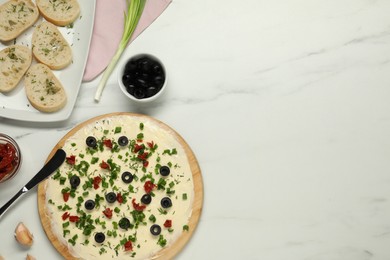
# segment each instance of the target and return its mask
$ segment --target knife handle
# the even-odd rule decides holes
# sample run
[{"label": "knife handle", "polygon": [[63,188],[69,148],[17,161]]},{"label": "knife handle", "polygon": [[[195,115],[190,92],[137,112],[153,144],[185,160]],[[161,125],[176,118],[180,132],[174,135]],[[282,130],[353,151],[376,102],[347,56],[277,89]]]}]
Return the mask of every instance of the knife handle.
[{"label": "knife handle", "polygon": [[35,176],[24,186],[29,190],[31,189],[46,178],[56,170],[58,169],[60,165],[65,161],[66,155],[65,151],[61,149],[58,149],[54,155],[51,158]]}]

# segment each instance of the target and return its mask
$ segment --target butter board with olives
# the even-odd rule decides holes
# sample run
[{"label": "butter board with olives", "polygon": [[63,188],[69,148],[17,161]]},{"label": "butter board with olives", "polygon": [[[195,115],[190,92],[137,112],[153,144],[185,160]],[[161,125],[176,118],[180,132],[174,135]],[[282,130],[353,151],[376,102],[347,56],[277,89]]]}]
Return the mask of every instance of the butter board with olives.
[{"label": "butter board with olives", "polygon": [[93,118],[75,127],[60,140],[49,157],[60,147],[68,153],[65,163],[50,177],[38,186],[38,204],[41,221],[48,238],[60,254],[67,259],[142,259],[154,257],[156,259],[169,259],[175,256],[188,242],[198,223],[202,209],[203,199],[203,186],[200,168],[192,150],[180,135],[164,123],[146,115],[127,113],[113,113]]}]

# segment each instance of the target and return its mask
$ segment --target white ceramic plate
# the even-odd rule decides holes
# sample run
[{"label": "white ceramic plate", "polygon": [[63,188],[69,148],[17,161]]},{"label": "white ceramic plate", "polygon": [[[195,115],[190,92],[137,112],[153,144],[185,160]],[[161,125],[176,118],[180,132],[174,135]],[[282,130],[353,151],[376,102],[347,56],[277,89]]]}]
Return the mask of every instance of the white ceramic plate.
[{"label": "white ceramic plate", "polygon": [[[52,113],[42,113],[31,106],[25,94],[23,86],[23,79],[16,89],[6,94],[0,93],[0,117],[8,118],[18,120],[32,122],[53,122],[66,120],[71,114],[73,110],[81,84],[84,71],[88,55],[93,28],[95,11],[95,5],[96,1],[84,0],[79,2],[81,9],[80,17],[75,21],[72,28],[64,27],[59,28],[61,32],[71,46],[73,53],[73,63],[63,70],[55,71],[54,72],[61,82],[66,90],[68,99],[66,106],[58,112]],[[0,42],[0,51],[11,44],[21,44],[27,46],[31,46],[32,27],[20,36],[14,41],[8,43]],[[6,2],[6,0],[0,0],[0,4]],[[41,17],[36,24],[43,20]]]}]

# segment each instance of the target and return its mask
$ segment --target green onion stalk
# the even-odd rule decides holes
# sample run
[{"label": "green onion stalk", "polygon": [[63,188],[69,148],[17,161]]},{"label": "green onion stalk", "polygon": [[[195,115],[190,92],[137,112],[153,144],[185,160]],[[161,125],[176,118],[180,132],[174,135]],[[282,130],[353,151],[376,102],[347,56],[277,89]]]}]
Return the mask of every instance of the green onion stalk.
[{"label": "green onion stalk", "polygon": [[116,52],[104,72],[101,80],[99,83],[95,96],[95,101],[99,102],[104,88],[106,84],[108,79],[115,67],[127,45],[139,21],[143,11],[146,1],[147,0],[127,0],[127,14],[125,13],[124,31]]}]

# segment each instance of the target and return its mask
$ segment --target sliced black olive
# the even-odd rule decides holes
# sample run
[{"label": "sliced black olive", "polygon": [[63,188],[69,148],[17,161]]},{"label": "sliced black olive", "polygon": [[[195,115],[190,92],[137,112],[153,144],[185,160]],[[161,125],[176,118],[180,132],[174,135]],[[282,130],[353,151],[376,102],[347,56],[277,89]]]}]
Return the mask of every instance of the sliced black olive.
[{"label": "sliced black olive", "polygon": [[134,97],[138,99],[142,99],[145,98],[146,94],[144,89],[142,88],[136,88],[134,91]]},{"label": "sliced black olive", "polygon": [[145,194],[141,197],[141,201],[143,204],[147,204],[147,205],[151,203],[152,199],[152,196],[149,194]]},{"label": "sliced black olive", "polygon": [[126,146],[129,142],[128,138],[126,136],[122,136],[118,138],[118,144],[121,146]]},{"label": "sliced black olive", "polygon": [[70,179],[70,182],[71,188],[76,189],[80,184],[80,179],[77,175],[73,175]]},{"label": "sliced black olive", "polygon": [[119,227],[126,230],[129,228],[130,228],[130,221],[129,219],[124,217],[125,218],[120,219],[118,223]]},{"label": "sliced black olive", "polygon": [[170,173],[170,168],[167,166],[161,166],[159,170],[160,175],[164,176],[168,176]]},{"label": "sliced black olive", "polygon": [[91,210],[94,209],[95,205],[95,201],[93,200],[87,200],[84,204],[84,205],[87,210]]},{"label": "sliced black olive", "polygon": [[95,234],[94,238],[97,243],[103,243],[105,239],[105,234],[101,232],[99,232]]},{"label": "sliced black olive", "polygon": [[114,203],[116,200],[116,196],[115,192],[110,192],[106,194],[105,197],[107,202],[110,203]]},{"label": "sliced black olive", "polygon": [[123,172],[121,178],[124,183],[128,184],[132,182],[134,178],[132,174],[130,172],[126,171],[127,172]]},{"label": "sliced black olive", "polygon": [[172,206],[172,202],[170,198],[168,197],[164,197],[161,201],[161,206],[164,208],[170,208]]},{"label": "sliced black olive", "polygon": [[150,229],[151,234],[156,236],[160,234],[161,232],[161,227],[158,225],[157,224],[153,224]]},{"label": "sliced black olive", "polygon": [[88,136],[86,139],[86,144],[88,147],[95,148],[97,146],[97,142],[96,138],[92,136]]}]

